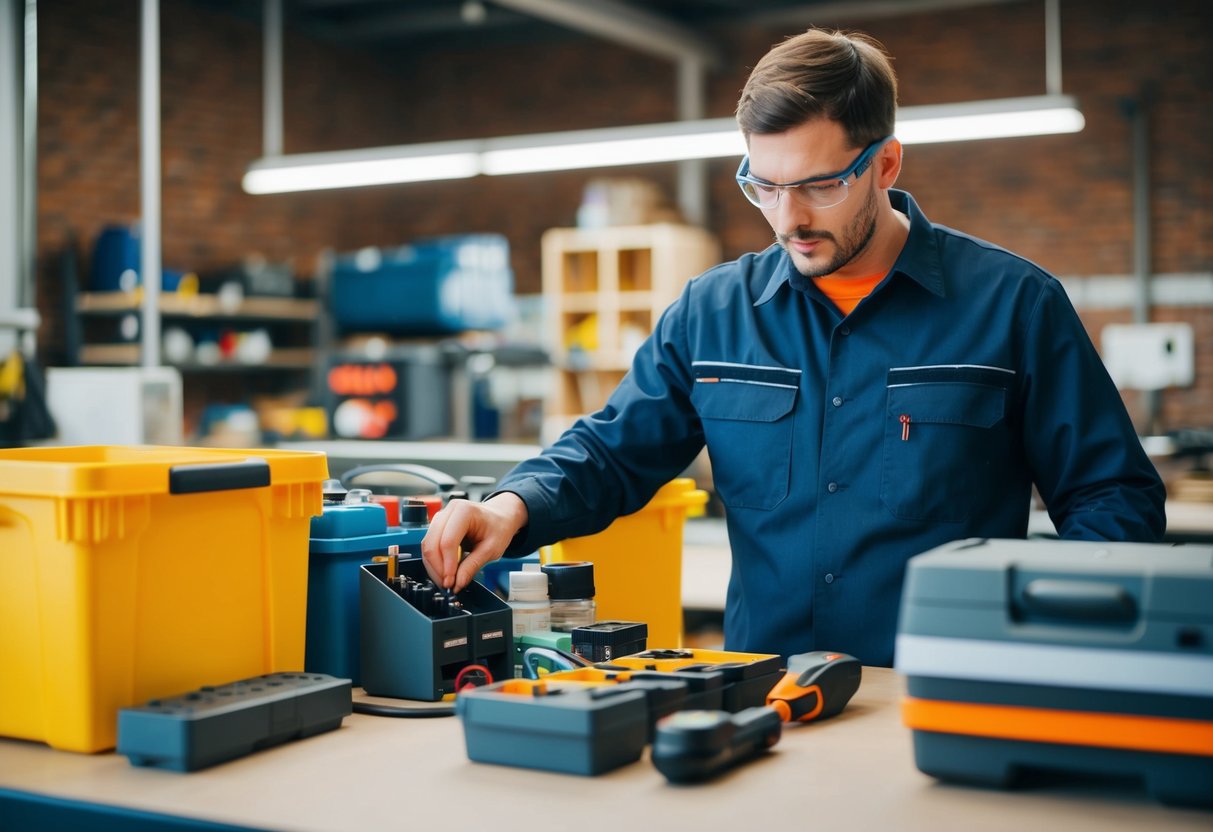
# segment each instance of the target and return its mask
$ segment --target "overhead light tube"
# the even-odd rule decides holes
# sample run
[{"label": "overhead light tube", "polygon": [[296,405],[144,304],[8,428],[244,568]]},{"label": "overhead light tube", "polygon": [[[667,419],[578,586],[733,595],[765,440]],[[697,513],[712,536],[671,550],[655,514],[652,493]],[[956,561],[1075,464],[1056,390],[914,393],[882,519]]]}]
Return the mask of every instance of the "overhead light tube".
[{"label": "overhead light tube", "polygon": [[[244,189],[251,195],[460,178],[594,168],[725,157],[740,157],[747,149],[732,117],[645,125],[323,153],[270,157],[253,162],[244,178]],[[1078,132],[1085,122],[1072,97],[1059,95],[1041,96],[902,108],[898,112],[895,134],[905,144],[975,140]]]},{"label": "overhead light tube", "polygon": [[285,155],[258,160],[251,164],[242,181],[244,190],[251,194],[267,194],[444,180],[473,177],[481,172],[478,142],[451,142],[324,153]]},{"label": "overhead light tube", "polygon": [[1034,97],[908,108],[899,111],[895,134],[903,144],[961,141],[1059,134],[1078,132],[1084,128],[1085,120],[1072,98],[1067,96],[1040,96]]},{"label": "overhead light tube", "polygon": [[486,141],[482,158],[484,174],[499,175],[642,164],[742,155],[745,151],[744,144],[733,118],[721,118],[650,125],[491,139]]}]

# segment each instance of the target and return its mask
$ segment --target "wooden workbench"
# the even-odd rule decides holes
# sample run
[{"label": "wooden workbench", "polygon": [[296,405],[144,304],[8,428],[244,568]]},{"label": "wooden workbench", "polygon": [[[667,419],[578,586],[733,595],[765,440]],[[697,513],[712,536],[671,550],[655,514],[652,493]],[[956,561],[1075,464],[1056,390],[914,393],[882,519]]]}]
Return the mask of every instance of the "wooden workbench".
[{"label": "wooden workbench", "polygon": [[1213,813],[1162,807],[1125,782],[1075,782],[1008,792],[941,784],[917,771],[913,763],[910,732],[901,725],[898,710],[903,680],[891,670],[866,668],[859,692],[843,715],[825,722],[789,727],[771,753],[704,786],[671,787],[646,759],[595,778],[473,763],[467,760],[458,719],[397,719],[352,715],[339,730],[281,746],[193,774],[136,768],[116,754],[86,755],[55,751],[38,744],[0,739],[0,789],[267,829],[312,830],[528,830],[564,827],[586,832],[657,828],[665,832],[755,829],[757,824],[819,830],[891,830],[1012,832],[1064,829],[1068,832],[1127,830],[1210,830]]}]

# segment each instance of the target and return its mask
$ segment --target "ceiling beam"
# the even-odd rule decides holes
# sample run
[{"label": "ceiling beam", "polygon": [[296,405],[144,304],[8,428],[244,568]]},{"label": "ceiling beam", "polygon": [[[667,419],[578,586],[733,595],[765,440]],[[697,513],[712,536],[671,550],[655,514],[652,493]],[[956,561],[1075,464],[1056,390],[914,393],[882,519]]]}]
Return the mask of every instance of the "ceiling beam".
[{"label": "ceiling beam", "polygon": [[760,11],[746,17],[747,24],[765,26],[807,26],[828,24],[833,22],[908,16],[913,14],[946,12],[965,8],[996,5],[1014,2],[1024,2],[1024,0],[840,0],[836,2],[809,2],[776,10]]},{"label": "ceiling beam", "polygon": [[354,41],[381,40],[403,36],[414,37],[519,25],[527,22],[530,18],[507,10],[484,6],[485,15],[470,23],[459,7],[453,7],[408,11],[390,11],[360,14],[356,18],[343,22],[320,22],[314,19],[308,22],[308,26],[327,39]]},{"label": "ceiling beam", "polygon": [[694,31],[671,20],[617,0],[596,0],[592,4],[575,0],[493,0],[496,4],[539,18],[625,45],[636,50],[675,60],[695,60],[711,68],[719,67],[723,62],[720,50],[712,43]]}]

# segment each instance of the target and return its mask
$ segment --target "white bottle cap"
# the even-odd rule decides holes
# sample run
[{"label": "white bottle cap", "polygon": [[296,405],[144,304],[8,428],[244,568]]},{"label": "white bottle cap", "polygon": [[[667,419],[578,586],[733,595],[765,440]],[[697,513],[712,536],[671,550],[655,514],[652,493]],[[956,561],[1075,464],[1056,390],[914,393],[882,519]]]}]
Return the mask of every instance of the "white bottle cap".
[{"label": "white bottle cap", "polygon": [[546,573],[529,571],[511,571],[509,575],[509,601],[543,601],[548,600],[548,577]]}]

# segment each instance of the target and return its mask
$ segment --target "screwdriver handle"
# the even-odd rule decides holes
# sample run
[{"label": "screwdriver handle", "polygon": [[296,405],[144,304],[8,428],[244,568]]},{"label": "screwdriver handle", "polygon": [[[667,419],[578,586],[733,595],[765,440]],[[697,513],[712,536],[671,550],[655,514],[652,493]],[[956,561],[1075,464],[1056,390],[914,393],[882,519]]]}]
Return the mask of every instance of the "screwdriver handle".
[{"label": "screwdriver handle", "polygon": [[862,669],[858,660],[847,654],[823,651],[808,652],[789,657],[787,673],[772,689],[767,697],[766,704],[777,711],[786,722],[797,721],[806,722],[835,715],[843,709],[857,690],[860,682]]},{"label": "screwdriver handle", "polygon": [[767,705],[775,710],[785,722],[802,721],[810,721],[818,717],[823,709],[824,701],[820,687],[816,685],[805,688],[797,684],[797,674],[789,672],[777,683],[767,697]]}]

